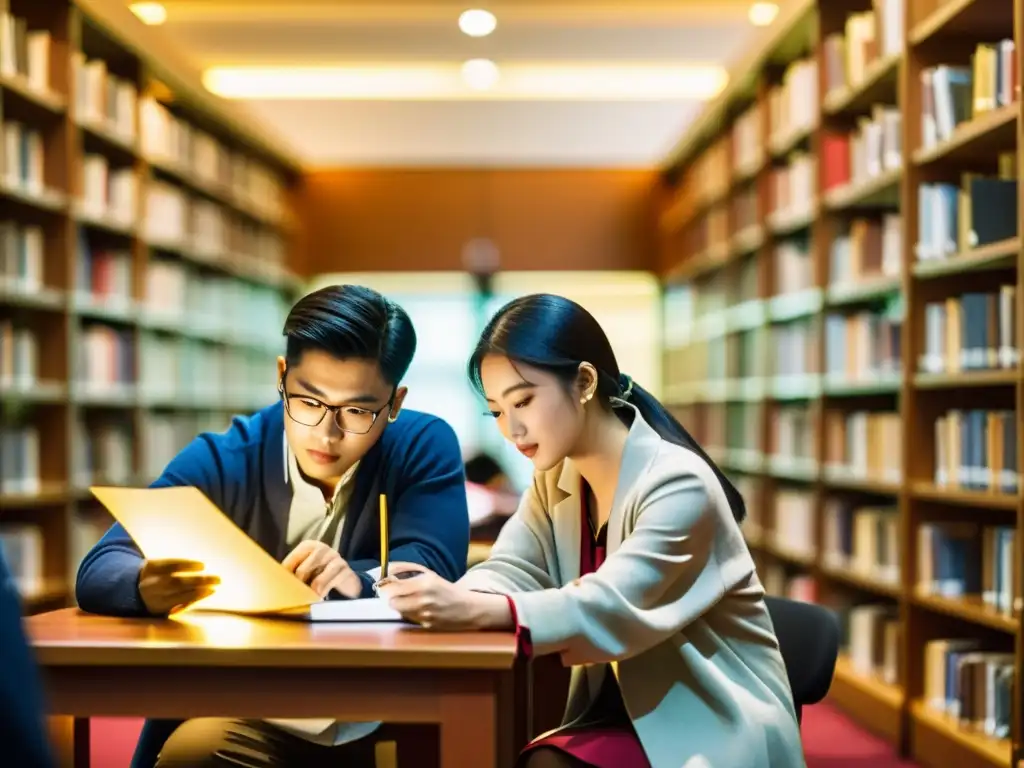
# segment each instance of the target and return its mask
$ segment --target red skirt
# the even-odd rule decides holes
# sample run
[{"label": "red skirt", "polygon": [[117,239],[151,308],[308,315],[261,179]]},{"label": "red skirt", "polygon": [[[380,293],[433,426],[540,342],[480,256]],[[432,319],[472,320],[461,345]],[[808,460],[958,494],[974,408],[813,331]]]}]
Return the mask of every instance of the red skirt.
[{"label": "red skirt", "polygon": [[530,743],[523,751],[520,757],[524,757],[531,751],[539,747],[554,748],[568,754],[594,768],[650,768],[650,764],[632,728],[613,725],[590,725],[564,729]]},{"label": "red skirt", "polygon": [[650,768],[650,764],[633,727],[614,675],[606,666],[604,681],[596,699],[584,722],[555,731],[532,742],[521,752],[521,758],[534,749],[541,747],[554,748],[571,756],[593,768]]}]

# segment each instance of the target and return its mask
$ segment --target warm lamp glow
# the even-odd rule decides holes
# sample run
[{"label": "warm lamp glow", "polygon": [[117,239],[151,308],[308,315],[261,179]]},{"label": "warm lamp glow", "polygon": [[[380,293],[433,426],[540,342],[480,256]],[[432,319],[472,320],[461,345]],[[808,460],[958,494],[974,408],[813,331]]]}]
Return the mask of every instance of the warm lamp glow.
[{"label": "warm lamp glow", "polygon": [[479,9],[472,9],[463,12],[459,18],[459,28],[465,34],[472,37],[483,37],[492,33],[495,29],[497,25],[496,17],[491,13],[485,10]]},{"label": "warm lamp glow", "polygon": [[751,23],[756,26],[767,26],[771,24],[779,13],[779,7],[776,3],[762,2],[756,2],[750,8],[748,14],[748,18]]},{"label": "warm lamp glow", "polygon": [[138,3],[132,3],[129,7],[132,12],[144,23],[148,25],[161,25],[167,21],[167,13],[166,9],[161,3],[155,2],[140,2]]},{"label": "warm lamp glow", "polygon": [[492,88],[497,82],[500,75],[497,65],[492,61],[485,59],[475,59],[464,62],[461,71],[463,79],[470,88],[480,91]]},{"label": "warm lamp glow", "polygon": [[627,64],[544,62],[511,62],[498,66],[488,59],[472,59],[461,64],[428,62],[387,65],[342,64],[318,67],[213,67],[203,72],[204,87],[223,98],[270,100],[532,100],[622,100],[707,99],[715,97],[725,86],[729,77],[721,66],[712,64],[638,63]]}]

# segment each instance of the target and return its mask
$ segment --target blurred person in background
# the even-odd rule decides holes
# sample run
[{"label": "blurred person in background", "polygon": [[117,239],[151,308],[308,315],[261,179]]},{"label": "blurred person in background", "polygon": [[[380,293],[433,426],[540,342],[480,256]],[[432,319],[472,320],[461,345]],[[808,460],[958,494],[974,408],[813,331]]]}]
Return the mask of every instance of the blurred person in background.
[{"label": "blurred person in background", "polygon": [[0,737],[4,758],[4,764],[21,768],[50,768],[55,765],[45,724],[44,700],[40,675],[23,627],[21,601],[3,553],[0,547]]},{"label": "blurred person in background", "polygon": [[592,315],[565,297],[540,294],[515,299],[497,312],[483,332],[469,365],[470,380],[486,399],[499,429],[534,465],[534,479],[515,514],[506,522],[489,556],[456,583],[417,564],[395,564],[391,572],[419,571],[417,578],[387,580],[379,592],[408,619],[434,630],[516,630],[522,656],[557,654],[573,670],[563,726],[533,741],[519,757],[519,768],[733,768],[802,768],[805,760],[788,677],[755,567],[738,526],[745,514],[744,500],[701,448],[657,399],[620,371],[608,338]]},{"label": "blurred person in background", "polygon": [[467,486],[467,496],[471,526],[471,537],[472,541],[493,542],[506,521],[515,511],[519,503],[519,495],[499,462],[486,452],[478,452],[465,462],[465,467]]}]

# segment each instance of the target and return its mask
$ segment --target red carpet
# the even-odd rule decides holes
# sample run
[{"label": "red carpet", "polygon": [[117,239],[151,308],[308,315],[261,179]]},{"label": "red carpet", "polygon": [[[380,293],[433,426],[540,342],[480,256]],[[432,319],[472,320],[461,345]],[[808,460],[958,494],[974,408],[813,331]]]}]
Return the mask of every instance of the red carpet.
[{"label": "red carpet", "polygon": [[[827,704],[804,709],[803,732],[808,768],[917,768],[915,763],[898,760],[887,743],[860,728],[840,712]],[[132,719],[94,719],[92,734],[92,765],[96,768],[128,768],[141,721]]]}]

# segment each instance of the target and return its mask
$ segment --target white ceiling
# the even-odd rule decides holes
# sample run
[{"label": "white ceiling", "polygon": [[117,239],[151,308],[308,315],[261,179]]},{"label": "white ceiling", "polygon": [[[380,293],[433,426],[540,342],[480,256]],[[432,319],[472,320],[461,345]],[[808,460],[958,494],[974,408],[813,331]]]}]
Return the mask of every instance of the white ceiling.
[{"label": "white ceiling", "polygon": [[[587,0],[515,0],[454,3],[449,0],[304,0],[286,3],[273,0],[164,0],[168,18],[162,28],[198,66],[398,65],[404,63],[458,64],[469,58],[490,58],[499,64],[717,64],[728,65],[756,31],[746,18],[749,0],[620,0],[616,3]],[[698,110],[701,102],[692,99],[558,100],[511,99],[403,100],[247,100],[246,106],[311,166],[610,166],[631,167],[659,165]],[[458,14],[467,7],[484,7],[497,15],[498,29],[486,38],[467,38],[457,27]]]}]

